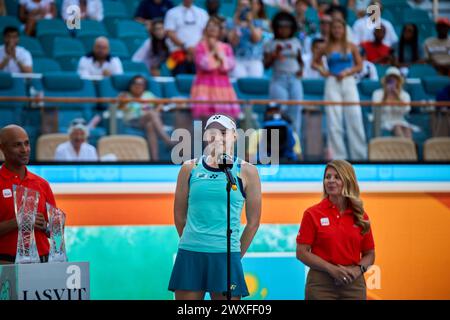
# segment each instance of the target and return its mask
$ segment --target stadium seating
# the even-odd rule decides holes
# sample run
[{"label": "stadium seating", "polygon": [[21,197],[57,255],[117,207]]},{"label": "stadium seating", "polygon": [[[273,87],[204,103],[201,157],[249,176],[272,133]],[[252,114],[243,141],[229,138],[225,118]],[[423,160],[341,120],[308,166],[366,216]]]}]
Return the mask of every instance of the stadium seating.
[{"label": "stadium seating", "polygon": [[54,41],[53,56],[59,63],[63,71],[76,71],[81,56],[85,55],[86,51],[81,41],[77,39],[71,38],[63,38],[57,37]]},{"label": "stadium seating", "polygon": [[435,138],[431,138],[425,141],[423,148],[424,152],[423,157],[425,161],[450,161],[450,137],[437,137]]},{"label": "stadium seating", "polygon": [[54,38],[58,37],[70,37],[69,32],[63,20],[59,19],[45,19],[37,21],[36,34],[45,52],[48,56],[52,56]]},{"label": "stadium seating", "polygon": [[[42,82],[45,96],[50,97],[77,97],[81,98],[90,97],[95,97],[96,95],[95,89],[92,81],[84,80],[80,79],[76,73],[66,72],[55,72],[44,74]],[[59,132],[66,132],[71,121],[75,118],[83,118],[89,120],[92,118],[94,112],[95,104],[91,103],[46,103],[45,107],[58,107],[58,124]]]},{"label": "stadium seating", "polygon": [[408,78],[423,78],[429,76],[434,76],[438,75],[437,71],[431,65],[427,64],[414,64],[409,67]]},{"label": "stadium seating", "polygon": [[50,134],[44,134],[40,136],[37,140],[36,151],[36,161],[54,161],[55,152],[58,145],[65,142],[69,140],[69,135],[62,133],[54,133]]},{"label": "stadium seating", "polygon": [[23,47],[30,52],[33,58],[33,59],[37,57],[44,57],[45,55],[44,49],[42,47],[40,43],[36,38],[30,37],[21,34],[19,42],[19,46]]},{"label": "stadium seating", "polygon": [[381,137],[370,140],[369,147],[369,161],[416,161],[418,160],[415,143],[412,139],[403,138],[397,137]]},{"label": "stadium seating", "polygon": [[111,39],[110,37],[109,41],[110,45],[110,55],[118,57],[123,60],[129,60],[130,58],[130,54],[127,47],[122,40],[118,39]]},{"label": "stadium seating", "polygon": [[98,152],[100,157],[110,154],[114,154],[117,158],[118,161],[149,161],[150,159],[147,142],[144,138],[135,136],[127,135],[110,135],[112,136],[102,137],[98,142]]},{"label": "stadium seating", "polygon": [[34,58],[33,61],[33,72],[38,73],[56,72],[61,71],[61,67],[59,64],[59,62],[53,59],[44,57],[40,57],[42,58]]},{"label": "stadium seating", "polygon": [[148,37],[148,33],[146,27],[141,23],[131,20],[121,20],[123,21],[118,21],[116,25],[116,29],[113,35],[118,38],[122,39],[127,38],[132,38],[136,37],[140,38],[144,38]]},{"label": "stadium seating", "polygon": [[[26,91],[25,84],[23,79],[13,78],[10,73],[0,72],[0,96],[15,96],[13,97],[27,96]],[[20,124],[21,122],[22,111],[26,103],[20,102],[0,102],[0,127],[13,123]]]},{"label": "stadium seating", "polygon": [[445,86],[450,84],[450,78],[445,76],[432,76],[430,77],[426,77],[422,78],[422,84],[426,94],[427,94],[428,99],[433,100],[435,100],[437,93],[445,87]]},{"label": "stadium seating", "polygon": [[21,23],[17,17],[13,16],[2,16],[4,17],[0,17],[0,34],[2,38],[4,28],[8,26],[12,26],[18,28],[20,31]]}]

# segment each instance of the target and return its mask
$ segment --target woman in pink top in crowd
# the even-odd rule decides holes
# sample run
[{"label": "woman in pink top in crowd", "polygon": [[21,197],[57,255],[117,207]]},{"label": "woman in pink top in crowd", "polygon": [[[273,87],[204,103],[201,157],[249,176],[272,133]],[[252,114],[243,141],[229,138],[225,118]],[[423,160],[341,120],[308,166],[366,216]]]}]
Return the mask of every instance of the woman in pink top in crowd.
[{"label": "woman in pink top in crowd", "polygon": [[[229,101],[237,100],[236,94],[230,82],[228,74],[235,66],[235,60],[231,46],[218,40],[221,32],[221,22],[216,18],[211,18],[208,22],[204,32],[204,37],[201,42],[197,45],[195,52],[195,61],[197,73],[191,91],[191,98],[195,100],[205,100],[210,101],[214,100]],[[192,105],[192,114],[194,119],[198,119],[205,120],[212,115],[218,113],[227,115],[235,119],[240,115],[240,106],[236,103],[211,103],[197,103]]]}]

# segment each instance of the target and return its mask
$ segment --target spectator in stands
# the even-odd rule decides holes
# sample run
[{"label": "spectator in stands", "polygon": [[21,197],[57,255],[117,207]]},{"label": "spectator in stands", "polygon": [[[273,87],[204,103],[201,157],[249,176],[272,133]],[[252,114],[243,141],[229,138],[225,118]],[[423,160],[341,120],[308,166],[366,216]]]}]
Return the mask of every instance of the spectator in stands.
[{"label": "spectator in stands", "polygon": [[181,4],[169,10],[165,17],[164,24],[164,28],[167,32],[169,40],[168,42],[170,54],[167,64],[169,68],[174,76],[181,73],[195,74],[194,52],[196,46],[202,38],[203,32],[209,18],[206,11],[194,5],[192,0],[184,0]]},{"label": "spectator in stands", "polygon": [[[304,64],[302,58],[300,41],[295,36],[297,29],[297,23],[295,17],[288,12],[282,11],[275,15],[272,21],[272,26],[274,33],[274,39],[266,43],[264,50],[264,64],[266,68],[273,67],[273,71],[269,91],[269,95],[271,99],[288,100],[293,100],[298,101],[303,100],[303,89],[301,80]],[[282,107],[292,120],[295,132],[301,137],[301,118],[302,108],[299,106],[291,105]]]},{"label": "spectator in stands", "polygon": [[77,118],[72,121],[69,128],[69,141],[63,143],[59,145],[56,149],[54,157],[55,161],[98,161],[98,157],[97,152],[95,147],[91,145],[86,142],[89,135],[89,130],[85,120],[81,118]]},{"label": "spectator in stands", "polygon": [[95,41],[93,51],[80,59],[78,66],[78,74],[82,77],[102,76],[107,77],[112,75],[121,74],[123,73],[123,69],[122,64],[120,58],[116,57],[112,57],[110,54],[109,42],[106,37],[98,37]]},{"label": "spectator in stands", "polygon": [[[436,107],[432,115],[432,137],[450,137],[450,104],[442,107]],[[447,85],[438,92],[436,97],[436,101],[439,102],[450,101],[450,85]]]},{"label": "spectator in stands", "polygon": [[[331,16],[331,19],[334,20],[338,19],[339,20],[347,21],[347,10],[343,7],[340,5],[331,5],[327,11],[326,13]],[[347,41],[350,42],[355,43],[355,42],[352,29],[347,23],[346,27]]]},{"label": "spectator in stands", "polygon": [[25,24],[25,33],[30,36],[34,36],[37,22],[42,19],[51,19],[56,17],[56,8],[54,0],[20,0],[19,2],[20,6],[19,11],[19,17],[21,21]]},{"label": "spectator in stands", "polygon": [[[327,59],[328,71],[323,64],[319,64],[320,58],[314,58],[315,63],[314,67],[319,70],[322,75],[327,78],[325,85],[325,96],[323,100],[341,102],[359,102],[359,95],[356,82],[354,75],[362,70],[362,60],[358,48],[353,44],[346,41],[346,26],[345,21],[339,20],[333,20],[331,27],[330,38],[324,51],[319,53],[319,57],[325,55]],[[349,158],[344,140],[344,127],[347,131],[347,137],[350,159],[355,160],[362,160],[367,158],[367,152],[364,127],[363,123],[362,114],[360,106],[328,106],[326,110],[328,133],[328,145],[331,153],[329,156],[333,159],[344,159]]]},{"label": "spectator in stands", "polygon": [[425,41],[425,57],[441,74],[446,75],[450,75],[450,38],[448,34],[450,27],[450,23],[449,19],[445,18],[439,18],[436,22],[437,37],[433,37],[429,38]]},{"label": "spectator in stands", "polygon": [[339,5],[339,0],[317,0],[317,8],[319,16],[321,17],[326,14],[328,13],[325,13],[329,10],[332,5]]},{"label": "spectator in stands", "polygon": [[425,10],[431,10],[432,8],[432,4],[430,0],[408,0],[408,3],[411,8]]},{"label": "spectator in stands", "polygon": [[[161,117],[162,106],[155,106],[152,104],[145,104],[138,102],[133,102],[125,103],[121,102],[119,105],[119,109],[124,110],[124,118],[125,124],[131,127],[144,130],[149,146],[151,161],[159,161],[159,155],[158,136],[162,139],[165,144],[169,146],[173,145],[169,135],[166,132]],[[130,80],[127,92],[120,93],[120,98],[151,99],[156,99],[155,95],[147,89],[148,85],[146,78],[142,76],[138,75]]]},{"label": "spectator in stands", "polygon": [[319,31],[320,31],[319,35],[316,35],[316,37],[319,37],[325,40],[326,41],[328,41],[329,35],[330,34],[332,18],[328,15],[322,15],[321,19],[320,17],[320,22]]},{"label": "spectator in stands", "polygon": [[32,57],[29,51],[22,47],[18,46],[19,40],[19,30],[15,27],[6,27],[3,31],[3,40],[4,44],[0,46],[0,70],[5,72],[16,73],[32,73]]},{"label": "spectator in stands", "polygon": [[418,29],[416,25],[411,23],[408,23],[403,26],[401,37],[399,42],[393,48],[395,52],[396,56],[396,63],[398,67],[409,67],[411,64],[423,62],[423,48],[419,44],[419,40]]},{"label": "spectator in stands", "polygon": [[205,6],[209,16],[211,18],[213,17],[219,20],[221,24],[221,35],[219,39],[219,40],[224,42],[228,42],[228,34],[226,26],[226,22],[227,18],[221,15],[220,12],[220,4],[221,6],[220,0],[206,0]]},{"label": "spectator in stands", "polygon": [[379,79],[377,70],[375,64],[367,60],[367,56],[365,51],[364,48],[360,48],[360,53],[362,61],[362,68],[360,72],[354,75],[358,83],[359,82],[366,79],[369,80],[378,81]]},{"label": "spectator in stands", "polygon": [[174,7],[172,0],[141,0],[136,10],[135,16],[135,20],[139,22],[144,23],[149,31],[151,31],[152,23],[153,19],[163,19],[168,11]]},{"label": "spectator in stands", "polygon": [[366,15],[367,8],[368,8],[371,2],[371,0],[348,0],[347,3],[347,8],[351,10],[355,11],[358,17],[362,17]]},{"label": "spectator in stands", "polygon": [[[222,42],[219,39],[221,31],[221,23],[219,19],[215,18],[211,18],[207,24],[202,41],[197,46],[195,52],[195,60],[197,73],[191,91],[191,98],[197,100],[225,100],[232,101],[237,99],[236,94],[230,82],[228,74],[231,69],[235,66],[235,61],[232,49],[230,45]],[[212,103],[201,103],[192,105],[192,114],[194,119],[200,119],[205,122],[211,115],[219,113],[229,116],[235,119],[240,115],[240,107],[237,103],[220,104]]]},{"label": "spectator in stands", "polygon": [[[365,42],[374,40],[374,30],[377,26],[377,24],[373,22],[368,12],[364,17],[357,19],[353,25],[353,32],[355,44],[359,44]],[[385,26],[386,32],[383,42],[387,46],[391,47],[398,42],[398,37],[393,26],[391,22],[383,18],[380,18],[380,23]],[[371,5],[378,5],[380,8],[380,12],[382,12],[382,6],[380,0],[371,1]]]},{"label": "spectator in stands", "polygon": [[373,33],[374,33],[374,41],[367,41],[360,44],[360,45],[365,51],[367,56],[367,60],[373,63],[378,64],[393,64],[395,61],[393,50],[392,48],[382,42],[385,37],[386,31],[385,25],[381,25],[379,29],[374,29]]},{"label": "spectator in stands", "polygon": [[[314,63],[313,58],[315,57],[319,59],[323,60],[323,65],[326,66],[326,59],[324,56],[320,56],[319,53],[324,51],[326,46],[325,40],[321,38],[315,38],[312,43],[312,54],[307,56],[303,58],[304,64],[303,78],[308,79],[323,79],[323,77],[318,70],[313,68]],[[316,64],[321,64],[321,62],[317,60]]]},{"label": "spectator in stands", "polygon": [[103,4],[102,0],[64,0],[61,7],[61,17],[65,20],[73,16],[73,12],[69,8],[74,5],[80,9],[80,19],[88,19],[98,21],[102,21],[104,17],[103,8]]},{"label": "spectator in stands", "polygon": [[162,19],[157,18],[152,21],[151,28],[150,36],[134,54],[131,61],[137,62],[141,62],[145,63],[149,71],[152,76],[160,76],[160,70],[163,63],[165,63],[169,55],[169,50],[166,41],[166,33],[164,29],[164,23]]},{"label": "spectator in stands", "polygon": [[[298,29],[300,33],[304,33],[306,35],[311,35],[315,34],[318,30],[318,26],[319,18],[316,10],[310,6],[310,0],[297,0],[295,4],[295,9],[294,13],[297,21]],[[311,13],[308,15],[308,11]]]},{"label": "spectator in stands", "polygon": [[399,69],[395,67],[390,67],[387,71],[381,82],[382,82],[383,87],[373,92],[372,101],[376,103],[384,102],[389,104],[378,109],[381,111],[381,128],[388,131],[395,136],[400,137],[412,138],[412,131],[418,131],[417,127],[412,125],[406,121],[405,116],[410,112],[411,108],[410,106],[396,106],[395,102],[403,102],[408,103],[411,101],[410,96],[403,88],[404,79]]},{"label": "spectator in stands", "polygon": [[[264,120],[261,125],[261,129],[255,131],[249,136],[248,155],[249,162],[256,163],[260,160],[260,156],[265,156],[264,152],[266,151],[268,158],[272,156],[273,152],[278,152],[280,161],[295,161],[301,159],[302,153],[300,141],[299,137],[292,128],[291,119],[282,112],[279,104],[269,104],[266,109],[264,116]],[[272,150],[271,135],[271,129],[279,130],[279,144],[273,146],[278,150]]]},{"label": "spectator in stands", "polygon": [[239,0],[237,9],[232,21],[228,25],[228,29],[230,30],[228,38],[234,50],[236,57],[236,66],[231,75],[236,78],[247,77],[261,77],[264,73],[264,68],[262,60],[263,56],[263,34],[264,20],[254,16],[251,7],[251,2],[248,0]]},{"label": "spectator in stands", "polygon": [[4,16],[7,15],[6,8],[4,1],[5,0],[0,0],[0,16]]},{"label": "spectator in stands", "polygon": [[[278,8],[281,11],[293,12],[295,7],[296,1],[297,0],[264,0],[264,3],[269,6]],[[315,1],[317,0],[312,0]]]}]

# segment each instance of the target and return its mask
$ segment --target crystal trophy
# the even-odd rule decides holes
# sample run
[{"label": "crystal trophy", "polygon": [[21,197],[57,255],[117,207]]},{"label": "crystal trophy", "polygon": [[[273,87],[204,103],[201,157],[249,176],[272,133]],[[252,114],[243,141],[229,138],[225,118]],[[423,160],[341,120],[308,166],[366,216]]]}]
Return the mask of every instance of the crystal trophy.
[{"label": "crystal trophy", "polygon": [[34,230],[38,204],[40,195],[37,191],[18,185],[13,185],[14,205],[17,223],[18,232],[17,249],[15,262],[16,264],[39,263],[40,261],[38,253]]},{"label": "crystal trophy", "polygon": [[66,262],[67,260],[64,237],[65,219],[66,217],[64,212],[48,203],[46,203],[49,220],[50,242],[50,250],[48,262]]}]

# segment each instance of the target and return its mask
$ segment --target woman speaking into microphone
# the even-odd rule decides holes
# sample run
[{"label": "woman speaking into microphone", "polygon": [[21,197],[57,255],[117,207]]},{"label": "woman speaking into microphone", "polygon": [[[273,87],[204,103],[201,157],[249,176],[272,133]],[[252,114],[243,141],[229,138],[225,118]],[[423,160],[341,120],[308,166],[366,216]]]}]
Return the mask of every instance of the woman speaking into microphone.
[{"label": "woman speaking into microphone", "polygon": [[307,278],[305,294],[305,300],[366,300],[366,287],[365,280],[363,275],[375,259],[374,242],[368,217],[364,210],[355,173],[351,164],[344,160],[334,160],[326,165],[323,183],[323,200],[305,211],[297,238],[297,258],[310,268]]},{"label": "woman speaking into microphone", "polygon": [[[186,161],[179,172],[175,194],[174,211],[174,218],[177,231],[180,237],[178,251],[169,284],[169,290],[174,292],[177,300],[202,300],[208,291],[213,300],[226,299],[227,285],[227,176],[219,167],[219,159],[224,153],[231,157],[232,163],[230,171],[236,182],[236,190],[231,190],[230,201],[231,252],[231,283],[230,288],[232,299],[237,300],[249,294],[245,281],[241,261],[255,235],[260,223],[261,205],[261,188],[259,176],[256,167],[234,156],[234,145],[237,139],[236,124],[230,117],[220,114],[209,117],[205,127],[205,136],[207,144],[202,158]],[[240,236],[241,215],[245,203],[247,225]]]}]

